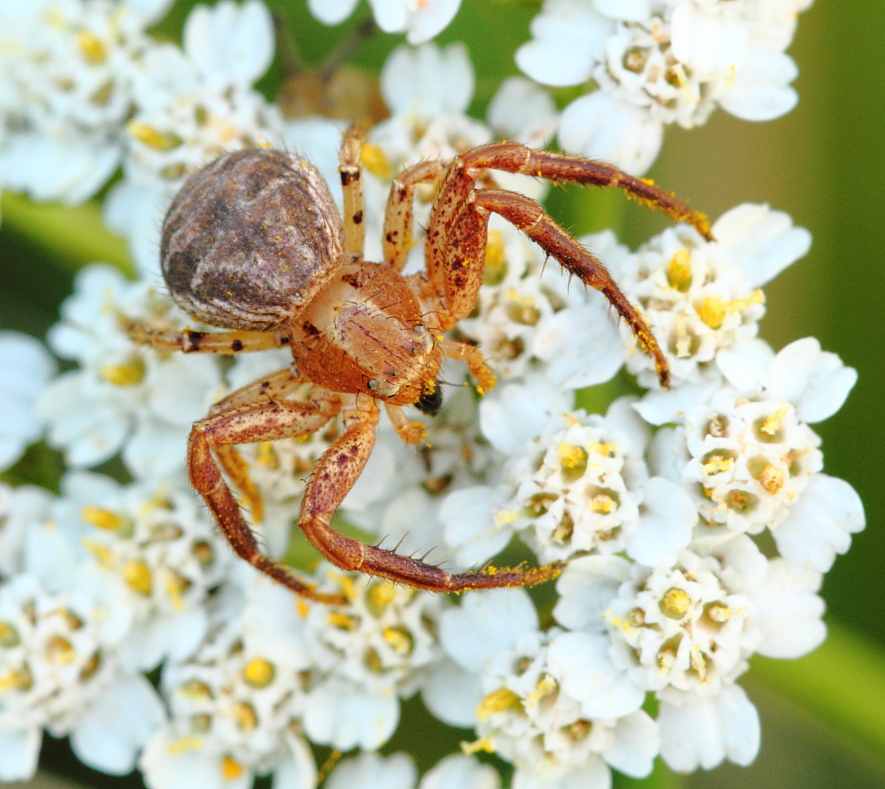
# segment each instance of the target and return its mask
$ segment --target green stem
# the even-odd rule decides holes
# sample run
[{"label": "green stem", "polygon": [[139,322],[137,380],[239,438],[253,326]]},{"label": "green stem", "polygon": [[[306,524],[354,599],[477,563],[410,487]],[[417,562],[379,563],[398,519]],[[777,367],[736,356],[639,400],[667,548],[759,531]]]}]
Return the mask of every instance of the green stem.
[{"label": "green stem", "polygon": [[134,276],[134,270],[125,241],[111,233],[103,223],[100,206],[94,202],[73,206],[35,202],[22,195],[4,192],[2,196],[2,214],[4,225],[42,248],[61,265],[75,270],[94,262],[103,262],[112,264],[129,276]]}]

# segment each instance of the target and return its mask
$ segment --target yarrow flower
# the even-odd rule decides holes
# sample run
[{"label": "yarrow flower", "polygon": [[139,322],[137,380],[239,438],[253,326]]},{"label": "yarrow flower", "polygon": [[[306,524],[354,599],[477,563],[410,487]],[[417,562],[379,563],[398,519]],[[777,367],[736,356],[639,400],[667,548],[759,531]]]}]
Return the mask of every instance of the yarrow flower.
[{"label": "yarrow flower", "polygon": [[787,113],[797,102],[796,92],[789,86],[798,74],[795,65],[785,52],[795,32],[798,12],[811,5],[803,0],[779,0],[765,3],[752,0],[672,0],[638,3],[615,3],[604,0],[547,0],[532,24],[533,39],[516,52],[516,62],[527,75],[543,85],[560,86],[592,84],[597,89],[573,101],[561,114],[558,139],[567,150],[613,162],[636,176],[646,172],[659,153],[665,124],[676,123],[687,129],[703,124],[717,106],[744,120],[769,120]]},{"label": "yarrow flower", "polygon": [[[420,442],[408,445],[382,412],[371,457],[329,524],[352,537],[450,569],[497,573],[496,563],[520,552],[526,564],[564,563],[543,611],[522,588],[472,592],[456,599],[306,561],[294,538],[307,481],[355,415],[351,406],[312,433],[272,442],[273,426],[234,447],[212,437],[207,452],[222,453],[246,527],[215,524],[220,483],[211,477],[211,512],[187,483],[213,471],[186,448],[201,444],[191,427],[221,401],[241,426],[263,409],[236,392],[273,374],[298,375],[290,348],[225,355],[160,351],[139,340],[164,331],[191,339],[212,331],[169,303],[159,279],[158,248],[163,214],[186,177],[223,152],[267,145],[303,153],[332,185],[355,175],[337,168],[343,121],[319,113],[331,100],[275,101],[255,87],[275,59],[275,22],[261,0],[198,5],[188,14],[180,46],[150,33],[169,0],[44,0],[3,5],[0,27],[0,180],[32,197],[74,203],[102,194],[105,223],[125,236],[135,261],[134,279],[100,262],[82,268],[47,340],[63,372],[39,343],[10,331],[0,335],[0,469],[11,469],[0,485],[0,780],[29,780],[35,773],[43,732],[68,737],[79,760],[111,774],[139,768],[149,789],[195,786],[246,789],[259,777],[279,788],[499,789],[502,778],[476,755],[487,752],[512,765],[514,789],[608,787],[612,769],[638,779],[650,774],[658,757],[679,772],[752,761],[760,745],[759,715],[740,683],[754,655],[798,659],[824,641],[822,578],[864,525],[863,505],[848,483],[825,474],[823,448],[813,426],[840,410],[858,375],[809,337],[775,352],[759,335],[767,283],[808,251],[811,235],[768,205],[740,204],[715,221],[709,241],[689,225],[672,226],[632,251],[609,230],[580,239],[604,263],[658,340],[670,371],[669,389],[627,325],[618,325],[604,296],[578,286],[514,225],[491,218],[478,301],[446,339],[479,347],[492,373],[477,383],[463,360],[445,359],[437,393],[404,412]],[[411,226],[388,217],[388,197],[402,171],[421,162],[445,162],[498,136],[542,147],[556,135],[562,147],[642,173],[656,157],[665,125],[700,126],[718,106],[748,121],[775,118],[793,107],[795,67],[786,53],[807,0],[546,0],[515,60],[526,75],[495,83],[475,68],[465,45],[431,43],[459,11],[460,0],[369,0],[376,26],[407,38],[390,51],[372,87],[388,108],[359,134],[365,209],[346,218],[366,231],[362,257],[403,271],[424,305],[439,283],[425,275],[424,230],[439,188],[431,176],[417,185]],[[407,753],[377,754],[398,741],[402,706],[418,696],[439,725],[472,729],[463,747],[420,777]],[[298,597],[234,556],[225,534],[240,554],[260,551],[339,604]],[[479,188],[513,190],[542,203],[548,188],[538,179],[490,171],[479,176]],[[309,12],[326,25],[344,21],[357,3],[307,1]],[[306,378],[281,394],[262,388],[279,413],[317,392]],[[560,112],[546,86],[592,87]],[[59,473],[25,485],[35,456]],[[632,389],[580,390],[613,381],[623,370]],[[319,767],[316,749],[355,752]],[[484,121],[469,114],[477,98],[493,97]],[[333,91],[327,64],[314,75],[318,91]],[[293,106],[313,108],[311,117],[287,117]],[[366,102],[336,95],[336,108]]]}]

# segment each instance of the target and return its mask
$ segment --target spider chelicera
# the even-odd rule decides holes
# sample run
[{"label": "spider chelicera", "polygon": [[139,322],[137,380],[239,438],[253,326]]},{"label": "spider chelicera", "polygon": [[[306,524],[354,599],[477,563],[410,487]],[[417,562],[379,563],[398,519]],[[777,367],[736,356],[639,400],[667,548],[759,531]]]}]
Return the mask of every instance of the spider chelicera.
[{"label": "spider chelicera", "polygon": [[[631,177],[610,165],[509,142],[492,142],[456,156],[451,162],[426,161],[406,169],[392,184],[384,224],[384,263],[362,260],[364,233],[359,134],[350,131],[344,139],[339,167],[344,199],[343,220],[322,177],[306,159],[293,153],[253,148],[224,155],[187,178],[164,220],[161,248],[162,271],[172,299],[198,320],[229,330],[215,333],[153,329],[138,323],[128,327],[132,338],[160,349],[227,354],[290,346],[294,364],[246,386],[217,403],[191,430],[187,455],[190,480],[208,506],[235,552],[267,575],[307,598],[340,604],[341,595],[324,594],[263,553],[224,476],[242,493],[257,520],[262,500],[235,445],[309,435],[340,414],[344,428],[316,464],[304,491],[299,523],[308,540],[333,564],[427,590],[450,591],[529,585],[556,577],[562,565],[456,573],[343,535],[329,526],[332,516],[361,473],[372,450],[381,402],[402,440],[417,444],[425,434],[422,424],[410,421],[402,407],[412,405],[432,415],[440,408],[439,376],[442,357],[465,360],[480,392],[493,388],[495,378],[477,347],[442,337],[474,309],[483,277],[489,215],[495,212],[516,226],[573,275],[604,294],[635,334],[640,347],[653,358],[662,384],[668,385],[668,368],[663,353],[645,321],[598,260],[526,195],[497,188],[485,171],[497,170],[586,185],[612,186],[711,237],[706,218],[648,182]],[[413,198],[421,183],[437,186],[425,239],[426,270],[406,277],[401,273],[412,244]],[[302,399],[289,399],[307,383],[311,384]]]}]

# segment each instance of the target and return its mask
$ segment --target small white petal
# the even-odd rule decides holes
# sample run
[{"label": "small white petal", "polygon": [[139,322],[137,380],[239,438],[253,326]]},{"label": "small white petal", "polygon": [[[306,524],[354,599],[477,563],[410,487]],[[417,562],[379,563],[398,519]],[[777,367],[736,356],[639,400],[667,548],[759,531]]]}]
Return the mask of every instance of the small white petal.
[{"label": "small white petal", "polygon": [[780,559],[770,560],[767,576],[762,583],[753,588],[753,595],[758,601],[755,624],[762,633],[762,640],[755,650],[760,654],[777,659],[794,659],[804,656],[818,647],[826,639],[826,627],[821,619],[826,606],[818,594],[822,579],[820,574],[796,567]]},{"label": "small white petal", "polygon": [[388,757],[372,753],[365,753],[345,761],[338,765],[330,774],[326,785],[327,789],[413,789],[416,781],[416,769],[409,756],[402,753],[395,753]]},{"label": "small white petal", "polygon": [[798,94],[788,85],[798,76],[798,70],[793,60],[784,53],[764,52],[750,52],[744,66],[736,73],[733,88],[721,97],[720,104],[728,112],[738,118],[749,121],[767,121],[783,116],[795,107],[798,101]]},{"label": "small white petal", "polygon": [[0,730],[0,781],[29,781],[35,776],[43,733],[39,727],[32,727],[15,730]]},{"label": "small white petal", "polygon": [[836,354],[822,351],[819,343],[813,336],[795,341],[784,348],[777,354],[772,367],[769,388],[771,394],[793,403],[800,418],[809,423],[815,423],[830,417],[840,409],[857,380],[857,370],[845,366]]},{"label": "small white petal", "polygon": [[458,563],[465,568],[480,565],[503,550],[512,538],[513,530],[507,522],[497,520],[495,516],[506,500],[505,490],[483,486],[479,486],[455,491],[447,495],[440,509],[440,519],[444,525],[444,537],[448,546],[455,550]]},{"label": "small white petal", "polygon": [[139,675],[119,680],[104,690],[84,713],[71,733],[71,746],[74,752],[83,763],[108,774],[122,775],[131,771],[135,765],[138,755],[150,736],[160,725],[164,718],[164,709],[158,695],[144,677]]},{"label": "small white petal", "polygon": [[266,71],[273,57],[274,45],[273,21],[265,4],[254,0],[239,5],[229,1],[212,6],[197,5],[186,20],[183,36],[184,49],[211,84],[251,84]]},{"label": "small white petal", "polygon": [[429,40],[447,27],[457,13],[462,0],[423,0],[414,10],[410,10],[407,28],[407,42],[412,45],[417,45]]},{"label": "small white petal", "polygon": [[853,487],[843,480],[823,474],[815,474],[791,509],[787,519],[776,528],[773,533],[778,549],[783,557],[796,566],[817,572],[827,572],[831,567],[837,555],[845,553],[850,546],[852,533],[860,532],[865,526],[865,516],[862,502]]},{"label": "small white petal", "polygon": [[489,765],[480,764],[475,758],[462,754],[454,754],[443,759],[424,775],[419,785],[419,789],[499,789],[501,782],[500,775]]},{"label": "small white petal", "polygon": [[523,635],[534,631],[538,628],[537,612],[526,592],[521,589],[496,589],[472,593],[462,598],[460,608],[445,610],[440,621],[440,641],[447,654],[468,671],[479,671],[500,652],[512,648]]},{"label": "small white petal", "polygon": [[600,90],[581,97],[568,105],[562,113],[558,138],[563,148],[572,153],[608,162],[635,176],[643,175],[658,156],[663,140],[663,125],[642,109],[621,101]]},{"label": "small white petal", "polygon": [[572,630],[604,631],[605,625],[603,616],[614,598],[620,585],[629,577],[631,564],[622,557],[591,555],[571,560],[555,584],[560,597],[554,609],[554,616],[561,625]]},{"label": "small white petal", "polygon": [[658,719],[661,732],[661,755],[669,767],[678,772],[691,772],[700,767],[707,770],[717,767],[725,758],[744,767],[752,762],[758,752],[760,740],[759,717],[755,707],[740,687],[735,685],[723,688],[716,696],[704,697],[673,691],[663,694]]},{"label": "small white petal", "polygon": [[619,771],[634,778],[643,778],[651,773],[654,760],[658,754],[660,746],[660,732],[657,724],[645,711],[640,710],[619,719],[614,729],[614,735],[609,746],[602,750],[602,755],[608,764]]},{"label": "small white petal", "polygon": [[768,283],[787,267],[807,254],[811,244],[811,234],[804,228],[794,226],[789,215],[784,212],[771,210],[768,205],[746,203],[732,209],[720,217],[712,227],[713,236],[721,246],[728,247],[734,257],[734,263],[748,275],[751,286],[760,287]]},{"label": "small white petal", "polygon": [[683,487],[662,477],[653,477],[646,483],[641,515],[625,551],[634,560],[650,567],[666,568],[675,565],[678,553],[689,545],[698,516],[697,509]]},{"label": "small white petal", "polygon": [[322,23],[328,25],[336,25],[343,21],[351,15],[359,0],[308,0],[308,7],[312,15]]},{"label": "small white petal", "polygon": [[716,362],[718,368],[727,381],[739,390],[752,391],[761,388],[767,381],[775,353],[763,339],[753,339],[740,342],[735,345],[721,350],[717,353]]},{"label": "small white petal", "polygon": [[645,695],[642,689],[631,680],[626,673],[615,667],[608,654],[609,640],[607,636],[584,632],[560,634],[551,642],[548,655],[548,663],[551,673],[559,680],[563,690],[581,702],[583,712],[587,717],[608,718],[620,717],[636,711],[642,703]]},{"label": "small white petal", "polygon": [[472,727],[476,721],[476,710],[484,696],[482,685],[482,674],[464,670],[452,661],[446,660],[432,669],[422,688],[421,695],[425,704],[434,716],[450,726],[463,727]]},{"label": "small white petal", "polygon": [[346,681],[331,678],[309,693],[305,705],[304,722],[305,732],[311,741],[345,751],[357,747],[369,750],[376,749],[387,741],[395,730],[399,719],[400,703],[393,691],[383,696],[367,692]]}]

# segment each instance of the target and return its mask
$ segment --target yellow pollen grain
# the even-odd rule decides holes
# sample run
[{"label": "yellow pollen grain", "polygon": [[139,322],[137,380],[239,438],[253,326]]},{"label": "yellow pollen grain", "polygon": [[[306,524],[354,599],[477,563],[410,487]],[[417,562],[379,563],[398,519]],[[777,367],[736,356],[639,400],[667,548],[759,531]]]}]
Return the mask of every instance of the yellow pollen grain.
[{"label": "yellow pollen grain", "polygon": [[558,689],[558,684],[554,678],[546,673],[539,681],[535,689],[526,698],[523,704],[524,708],[529,709],[534,707],[545,698]]},{"label": "yellow pollen grain", "polygon": [[730,302],[725,302],[717,296],[712,296],[705,300],[698,311],[699,317],[710,328],[716,330],[720,328],[729,315],[741,312],[759,304],[763,304],[765,300],[763,292],[757,289],[747,298],[734,300]]},{"label": "yellow pollen grain", "polygon": [[668,589],[664,595],[660,605],[662,612],[666,616],[673,619],[681,619],[688,612],[691,602],[691,598],[689,594],[683,590],[676,587]]},{"label": "yellow pollen grain", "polygon": [[692,282],[691,254],[687,248],[681,247],[674,255],[668,264],[667,269],[667,275],[668,283],[679,292],[687,292],[691,286]]},{"label": "yellow pollen grain", "polygon": [[103,530],[110,531],[120,531],[126,523],[125,519],[113,512],[109,510],[93,506],[84,506],[81,511],[81,516],[84,522]]},{"label": "yellow pollen grain", "polygon": [[721,328],[727,314],[726,306],[722,299],[717,296],[710,296],[703,302],[698,310],[698,314],[702,322],[710,328],[715,330]]},{"label": "yellow pollen grain", "polygon": [[482,701],[476,711],[478,720],[485,721],[493,714],[505,711],[511,709],[517,709],[521,707],[521,701],[519,696],[507,688],[500,688],[486,696]]},{"label": "yellow pollen grain", "polygon": [[7,647],[16,645],[20,642],[20,638],[17,629],[5,621],[0,621],[0,646]]},{"label": "yellow pollen grain", "polygon": [[349,601],[353,601],[357,599],[358,595],[354,581],[354,579],[348,576],[340,576],[339,583],[340,587],[343,594]]},{"label": "yellow pollen grain", "polygon": [[788,416],[791,410],[790,406],[784,405],[776,409],[775,413],[765,420],[761,425],[759,429],[768,435],[775,435],[781,428],[783,424],[783,420]]},{"label": "yellow pollen grain", "polygon": [[242,776],[245,770],[243,766],[241,765],[230,756],[227,755],[223,757],[221,767],[222,775],[225,780],[234,780]]},{"label": "yellow pollen grain", "polygon": [[666,674],[671,670],[675,663],[675,654],[669,650],[665,650],[658,653],[657,658],[661,675]]},{"label": "yellow pollen grain", "polygon": [[494,745],[491,739],[487,737],[483,737],[471,742],[461,742],[461,748],[462,752],[467,755],[472,755],[479,752],[495,753]]},{"label": "yellow pollen grain", "polygon": [[587,449],[588,453],[601,455],[605,457],[614,457],[618,450],[618,446],[616,442],[591,442]]},{"label": "yellow pollen grain", "polygon": [[258,725],[258,716],[253,707],[250,703],[241,701],[236,703],[233,708],[233,714],[238,727],[241,731],[248,732],[254,730]]},{"label": "yellow pollen grain", "polygon": [[370,173],[384,180],[389,180],[392,176],[392,170],[390,162],[383,150],[377,145],[369,143],[364,143],[360,153],[360,158],[363,165]]},{"label": "yellow pollen grain", "polygon": [[403,656],[408,655],[412,651],[413,643],[411,636],[405,628],[401,627],[384,628],[383,637],[385,641],[398,655]]},{"label": "yellow pollen grain", "polygon": [[731,615],[731,610],[726,606],[719,604],[714,604],[708,607],[707,615],[712,621],[718,624],[724,623],[730,619]]},{"label": "yellow pollen grain", "polygon": [[183,597],[183,593],[188,586],[187,581],[176,574],[171,572],[167,574],[165,582],[165,588],[174,609],[181,612],[186,607]]},{"label": "yellow pollen grain", "polygon": [[769,463],[762,471],[759,476],[758,480],[760,484],[768,493],[773,495],[779,492],[785,483],[786,477],[783,470]]},{"label": "yellow pollen grain", "polygon": [[177,692],[183,699],[199,703],[201,703],[213,697],[212,692],[208,685],[198,680],[191,680],[179,688]]},{"label": "yellow pollen grain", "polygon": [[394,601],[396,594],[395,587],[390,583],[385,581],[381,581],[372,585],[368,593],[371,602],[377,609],[382,609],[390,605]]},{"label": "yellow pollen grain", "polygon": [[502,510],[503,511],[496,512],[494,516],[494,525],[499,529],[516,521],[518,517],[518,513],[514,511]]},{"label": "yellow pollen grain", "polygon": [[734,467],[734,459],[726,457],[715,457],[702,465],[706,474],[710,476],[727,471],[731,471]]},{"label": "yellow pollen grain", "polygon": [[485,266],[483,278],[484,284],[491,285],[497,284],[501,282],[506,274],[506,268],[505,247],[503,239],[503,233],[499,230],[491,230],[488,234],[487,246],[485,256]]},{"label": "yellow pollen grain", "polygon": [[357,620],[353,617],[338,611],[330,611],[328,615],[328,622],[333,626],[342,630],[351,631],[356,629],[357,625]]},{"label": "yellow pollen grain", "polygon": [[123,566],[121,572],[123,578],[129,587],[140,594],[146,596],[151,593],[153,584],[152,575],[149,567],[145,562],[136,560],[129,560]]},{"label": "yellow pollen grain", "polygon": [[699,645],[696,644],[692,646],[690,653],[690,662],[691,666],[698,675],[699,679],[702,683],[706,683],[707,664],[703,653],[701,650]]},{"label": "yellow pollen grain", "polygon": [[243,668],[243,681],[252,688],[265,688],[272,682],[276,673],[273,663],[263,658],[252,658]]},{"label": "yellow pollen grain", "polygon": [[46,643],[46,655],[48,660],[52,663],[58,666],[66,666],[74,663],[77,657],[76,652],[71,643],[66,639],[60,636],[56,635],[48,639]]},{"label": "yellow pollen grain", "polygon": [[271,469],[275,470],[279,468],[279,458],[272,445],[271,442],[263,442],[258,445],[256,460],[263,465]]},{"label": "yellow pollen grain", "polygon": [[26,668],[22,669],[16,669],[11,671],[7,674],[0,676],[0,692],[4,692],[16,690],[28,690],[32,685],[32,678],[30,672]]},{"label": "yellow pollen grain", "polygon": [[296,602],[296,609],[299,616],[303,619],[307,618],[310,611],[310,605],[302,598],[298,598]]},{"label": "yellow pollen grain", "polygon": [[191,750],[200,750],[203,746],[203,739],[196,737],[184,737],[171,743],[167,747],[167,751],[171,754],[176,755]]},{"label": "yellow pollen grain", "polygon": [[133,138],[154,149],[164,151],[172,150],[180,146],[183,141],[179,136],[168,132],[164,133],[143,122],[132,120],[127,125],[127,132]]},{"label": "yellow pollen grain", "polygon": [[592,512],[603,514],[609,514],[617,508],[617,505],[610,495],[600,493],[594,496],[590,502],[590,508]]},{"label": "yellow pollen grain", "polygon": [[113,385],[122,387],[135,385],[139,383],[144,379],[145,373],[145,366],[143,361],[140,357],[136,357],[128,362],[116,365],[112,364],[104,364],[100,369],[100,375],[103,380]]},{"label": "yellow pollen grain", "polygon": [[84,30],[79,32],[77,38],[77,43],[81,52],[87,61],[95,64],[104,62],[107,56],[107,51],[103,43],[92,33]]},{"label": "yellow pollen grain", "polygon": [[114,568],[116,560],[116,554],[108,547],[96,541],[84,538],[80,541],[83,548],[93,555],[103,569],[109,570]]},{"label": "yellow pollen grain", "polygon": [[563,467],[569,469],[574,469],[586,464],[588,456],[587,451],[581,447],[564,443],[559,444],[558,451],[560,462]]}]

